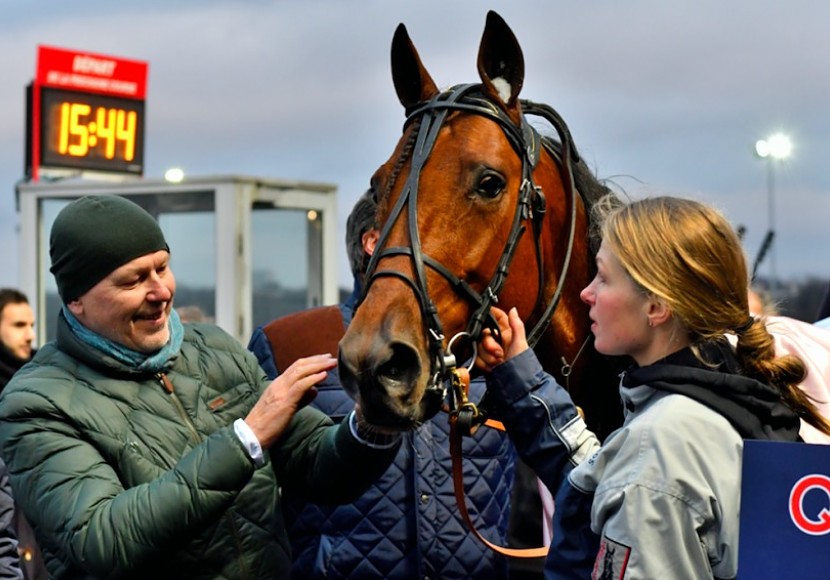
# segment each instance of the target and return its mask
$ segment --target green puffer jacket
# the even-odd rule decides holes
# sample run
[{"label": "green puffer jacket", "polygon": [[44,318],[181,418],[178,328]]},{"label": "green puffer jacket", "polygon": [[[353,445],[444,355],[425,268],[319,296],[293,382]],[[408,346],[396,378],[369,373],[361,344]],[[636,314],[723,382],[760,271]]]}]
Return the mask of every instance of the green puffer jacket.
[{"label": "green puffer jacket", "polygon": [[60,316],[57,341],[41,347],[34,360],[14,377],[0,397],[0,442],[16,498],[35,528],[52,578],[116,578],[271,579],[288,578],[290,563],[289,546],[280,510],[278,485],[295,487],[315,502],[340,503],[352,501],[388,466],[398,449],[374,450],[353,439],[346,421],[335,427],[325,415],[309,407],[299,411],[263,466],[257,470],[233,431],[233,420],[244,418],[268,383],[255,358],[230,336],[212,325],[187,326],[180,354],[166,376],[173,390],[166,390],[162,376],[137,375],[114,360],[78,341]]}]

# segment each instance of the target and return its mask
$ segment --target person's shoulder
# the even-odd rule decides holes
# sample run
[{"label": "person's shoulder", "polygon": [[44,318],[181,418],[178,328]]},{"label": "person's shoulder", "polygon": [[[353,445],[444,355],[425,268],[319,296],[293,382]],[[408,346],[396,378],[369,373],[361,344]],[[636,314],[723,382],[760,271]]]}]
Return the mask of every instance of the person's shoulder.
[{"label": "person's shoulder", "polygon": [[197,348],[217,349],[239,351],[244,350],[241,344],[232,336],[222,328],[212,323],[188,323],[185,327],[184,342],[197,345]]},{"label": "person's shoulder", "polygon": [[825,349],[830,348],[830,328],[817,324],[819,323],[812,324],[793,318],[781,316],[769,316],[766,320],[767,330],[775,337],[777,341],[809,341],[820,345]]},{"label": "person's shoulder", "polygon": [[608,437],[596,455],[576,468],[572,479],[580,489],[595,489],[597,494],[609,492],[632,485],[642,485],[660,493],[679,494],[690,494],[689,486],[696,489],[706,487],[708,469],[701,469],[702,465],[739,465],[742,442],[741,437],[722,415],[685,395],[659,393],[651,406]]},{"label": "person's shoulder", "polygon": [[47,378],[74,377],[82,363],[69,354],[59,349],[54,342],[49,342],[35,352],[32,358],[18,370],[12,378],[12,381],[19,381],[25,378]]},{"label": "person's shoulder", "polygon": [[14,405],[8,401],[20,401],[20,405],[27,407],[35,407],[39,405],[36,401],[54,401],[71,398],[71,391],[81,380],[81,363],[69,355],[56,348],[53,343],[49,343],[37,351],[36,355],[15,374],[3,390],[0,400],[4,402],[2,406],[7,409]]},{"label": "person's shoulder", "polygon": [[685,395],[655,391],[649,401],[640,410],[636,410],[623,427],[612,433],[602,446],[602,453],[611,453],[616,461],[629,462],[643,461],[645,458],[676,454],[691,447],[702,447],[723,445],[728,440],[740,441],[740,436],[725,417],[701,403]]},{"label": "person's shoulder", "polygon": [[258,328],[265,332],[276,327],[282,329],[294,328],[298,326],[303,326],[311,323],[316,324],[344,326],[344,308],[348,307],[342,304],[336,305],[322,305],[308,308],[283,315],[264,324]]},{"label": "person's shoulder", "polygon": [[650,409],[631,423],[632,428],[655,444],[659,444],[662,439],[672,443],[678,439],[684,439],[690,436],[696,436],[708,429],[728,429],[734,432],[736,437],[740,437],[725,417],[716,411],[688,396],[682,394],[657,392],[659,393]]}]

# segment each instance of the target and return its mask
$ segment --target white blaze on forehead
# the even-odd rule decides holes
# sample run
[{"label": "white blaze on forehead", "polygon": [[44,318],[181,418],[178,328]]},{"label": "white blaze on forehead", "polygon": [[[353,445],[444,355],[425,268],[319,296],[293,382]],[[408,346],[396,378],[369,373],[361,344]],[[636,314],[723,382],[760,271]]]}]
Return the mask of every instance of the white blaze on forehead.
[{"label": "white blaze on forehead", "polygon": [[492,79],[492,84],[496,89],[498,93],[500,98],[506,103],[508,102],[511,96],[511,87],[507,80],[501,77],[496,78]]}]

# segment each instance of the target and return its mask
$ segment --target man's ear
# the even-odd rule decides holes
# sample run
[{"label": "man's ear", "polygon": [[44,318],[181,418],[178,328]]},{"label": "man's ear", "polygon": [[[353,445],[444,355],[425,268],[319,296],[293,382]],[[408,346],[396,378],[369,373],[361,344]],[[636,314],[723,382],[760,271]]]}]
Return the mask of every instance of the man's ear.
[{"label": "man's ear", "polygon": [[362,244],[364,251],[367,255],[372,256],[375,250],[376,245],[379,238],[379,230],[375,229],[371,229],[363,233],[362,238]]},{"label": "man's ear", "polygon": [[657,327],[667,322],[671,317],[672,311],[664,301],[658,297],[651,297],[649,300],[647,313],[648,321],[650,327]]},{"label": "man's ear", "polygon": [[76,299],[67,303],[66,305],[70,312],[76,317],[78,317],[83,314],[84,310],[83,305],[81,301]]}]

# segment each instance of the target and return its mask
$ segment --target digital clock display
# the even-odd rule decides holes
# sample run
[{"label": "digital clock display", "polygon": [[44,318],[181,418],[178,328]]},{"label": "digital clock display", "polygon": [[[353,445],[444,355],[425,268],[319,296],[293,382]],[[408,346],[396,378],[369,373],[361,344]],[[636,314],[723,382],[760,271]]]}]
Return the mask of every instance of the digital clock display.
[{"label": "digital clock display", "polygon": [[44,87],[41,91],[41,164],[45,167],[69,168],[142,174],[143,168],[144,121],[144,100],[138,100],[48,88]]}]

